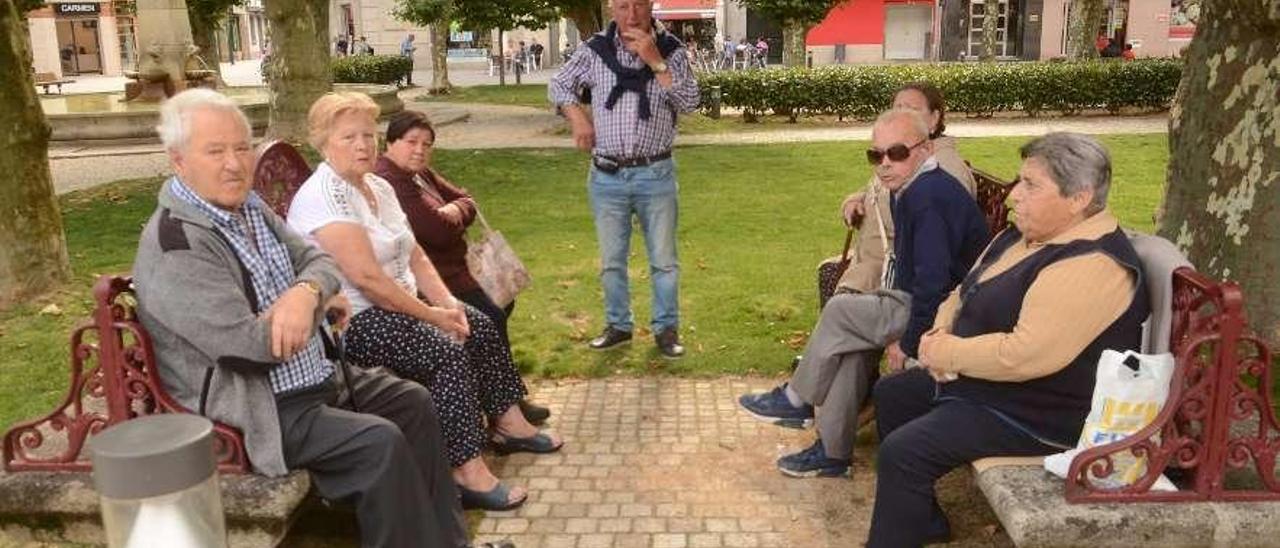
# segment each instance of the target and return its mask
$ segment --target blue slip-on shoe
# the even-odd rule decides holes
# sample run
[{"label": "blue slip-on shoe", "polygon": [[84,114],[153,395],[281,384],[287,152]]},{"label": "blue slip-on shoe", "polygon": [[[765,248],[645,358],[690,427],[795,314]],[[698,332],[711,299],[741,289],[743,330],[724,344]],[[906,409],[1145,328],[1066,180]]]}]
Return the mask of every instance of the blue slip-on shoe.
[{"label": "blue slip-on shoe", "polygon": [[808,448],[799,452],[779,458],[777,464],[779,471],[786,476],[799,478],[820,477],[850,477],[851,465],[851,459],[834,459],[827,456],[822,440],[819,438]]},{"label": "blue slip-on shoe", "polygon": [[789,428],[804,429],[812,426],[814,418],[814,409],[812,405],[805,404],[799,407],[793,406],[785,394],[786,384],[784,384],[762,394],[746,394],[739,397],[739,404],[753,417],[768,423]]}]

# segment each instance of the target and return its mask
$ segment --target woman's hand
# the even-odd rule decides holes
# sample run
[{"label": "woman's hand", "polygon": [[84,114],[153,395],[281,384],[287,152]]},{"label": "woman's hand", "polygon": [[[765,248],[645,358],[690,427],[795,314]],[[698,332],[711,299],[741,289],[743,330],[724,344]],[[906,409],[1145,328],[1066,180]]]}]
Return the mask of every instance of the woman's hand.
[{"label": "woman's hand", "polygon": [[449,203],[437,209],[437,213],[448,223],[455,226],[462,226],[464,218],[462,210],[456,203]]},{"label": "woman's hand", "polygon": [[959,375],[954,372],[942,370],[939,366],[941,361],[936,354],[939,342],[942,338],[950,335],[941,328],[934,328],[925,333],[922,337],[919,347],[919,361],[929,372],[936,382],[941,384],[957,380]]},{"label": "woman's hand", "polygon": [[427,321],[443,331],[457,344],[463,344],[470,335],[470,331],[465,312],[460,308],[450,308],[431,306],[428,310]]}]

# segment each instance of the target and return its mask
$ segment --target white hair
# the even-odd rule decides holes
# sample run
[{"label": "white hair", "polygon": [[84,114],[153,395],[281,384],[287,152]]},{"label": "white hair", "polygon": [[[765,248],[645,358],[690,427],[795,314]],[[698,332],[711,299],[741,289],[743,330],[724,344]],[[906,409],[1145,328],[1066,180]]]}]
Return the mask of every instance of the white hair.
[{"label": "white hair", "polygon": [[907,119],[917,139],[927,139],[930,134],[928,124],[922,113],[914,110],[902,108],[896,108],[885,112],[880,115],[875,122],[874,127],[886,126],[901,118]]},{"label": "white hair", "polygon": [[250,140],[252,136],[250,122],[236,103],[225,95],[206,88],[192,88],[179,93],[166,100],[160,107],[160,122],[155,128],[165,149],[171,151],[182,150],[188,143],[191,132],[191,115],[197,111],[206,110],[233,113],[243,125]]}]

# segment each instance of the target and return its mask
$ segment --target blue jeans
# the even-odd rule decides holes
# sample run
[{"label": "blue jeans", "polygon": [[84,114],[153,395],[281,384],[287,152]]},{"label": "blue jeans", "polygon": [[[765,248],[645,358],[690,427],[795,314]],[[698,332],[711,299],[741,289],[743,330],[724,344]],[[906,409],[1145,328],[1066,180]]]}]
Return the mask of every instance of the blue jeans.
[{"label": "blue jeans", "polygon": [[631,308],[627,265],[632,227],[632,216],[637,217],[644,235],[652,283],[652,328],[655,334],[665,329],[678,327],[678,287],[679,267],[675,241],[678,213],[678,192],[673,161],[669,159],[646,166],[621,169],[615,174],[605,173],[592,166],[589,178],[589,193],[601,255],[601,281],[604,291],[606,324],[618,330],[633,331],[634,323]]}]

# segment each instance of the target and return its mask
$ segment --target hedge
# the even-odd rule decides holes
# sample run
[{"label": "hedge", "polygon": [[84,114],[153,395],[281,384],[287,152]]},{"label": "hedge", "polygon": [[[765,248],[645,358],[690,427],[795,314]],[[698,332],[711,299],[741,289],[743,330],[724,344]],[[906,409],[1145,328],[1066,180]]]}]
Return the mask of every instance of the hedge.
[{"label": "hedge", "polygon": [[354,55],[332,59],[331,64],[334,83],[353,83],[392,84],[406,78],[413,67],[412,61],[408,58],[395,55]]},{"label": "hedge", "polygon": [[998,112],[1023,112],[1030,116],[1053,111],[1069,115],[1088,109],[1105,109],[1113,114],[1130,107],[1147,110],[1168,109],[1181,79],[1182,61],[1174,59],[1147,59],[1128,62],[1119,61],[958,63],[850,66],[733,71],[699,74],[699,80],[705,102],[712,86],[720,86],[722,106],[744,109],[747,119],[768,112],[790,115],[793,122],[800,115],[828,114],[869,120],[890,107],[893,92],[908,81],[928,81],[942,89],[949,111],[985,117]]}]

